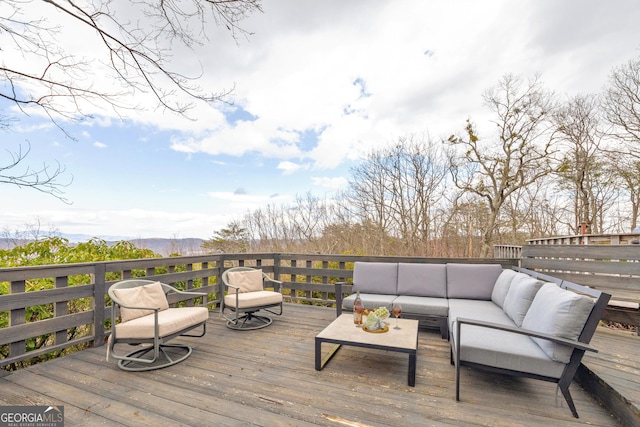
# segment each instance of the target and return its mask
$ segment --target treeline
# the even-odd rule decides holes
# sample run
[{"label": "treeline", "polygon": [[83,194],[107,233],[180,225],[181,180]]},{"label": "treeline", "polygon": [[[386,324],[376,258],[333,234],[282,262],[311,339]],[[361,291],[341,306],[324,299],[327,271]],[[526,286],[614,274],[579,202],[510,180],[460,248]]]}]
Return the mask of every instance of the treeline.
[{"label": "treeline", "polygon": [[522,244],[527,238],[578,234],[583,223],[590,233],[612,233],[629,232],[636,227],[640,203],[640,58],[613,69],[602,93],[563,97],[545,88],[539,76],[529,78],[507,75],[481,95],[491,119],[479,125],[470,119],[447,139],[436,141],[425,135],[404,135],[390,146],[367,153],[359,164],[351,168],[348,189],[330,198],[320,198],[311,194],[299,195],[293,204],[268,205],[249,212],[217,231],[205,245],[208,250],[229,252],[276,251],[458,257],[492,256],[493,244]]}]

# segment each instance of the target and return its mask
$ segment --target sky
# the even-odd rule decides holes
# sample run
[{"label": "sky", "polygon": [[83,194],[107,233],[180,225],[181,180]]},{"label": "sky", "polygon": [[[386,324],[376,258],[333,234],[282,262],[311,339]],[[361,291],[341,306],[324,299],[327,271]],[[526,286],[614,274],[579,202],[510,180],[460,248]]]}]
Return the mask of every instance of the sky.
[{"label": "sky", "polygon": [[[272,204],[285,205],[306,192],[327,199],[348,186],[351,168],[368,153],[394,143],[403,135],[423,135],[436,141],[462,131],[467,118],[478,124],[481,134],[491,116],[482,103],[482,93],[507,73],[529,77],[539,73],[545,86],[563,97],[602,91],[613,68],[640,56],[640,4],[635,0],[489,0],[477,1],[263,0],[263,13],[255,13],[240,24],[253,35],[234,40],[225,29],[212,29],[208,42],[191,50],[171,46],[175,70],[199,76],[198,85],[214,92],[234,87],[227,103],[197,104],[186,119],[155,108],[145,93],[120,102],[137,106],[118,115],[106,108],[95,109],[93,120],[63,124],[69,138],[40,113],[31,110],[27,116],[11,104],[0,102],[1,114],[20,121],[9,129],[0,129],[0,165],[7,164],[9,153],[31,145],[26,164],[32,168],[60,163],[65,169],[63,180],[72,181],[63,191],[70,204],[32,189],[0,184],[0,231],[16,231],[37,223],[44,230],[109,238],[208,238],[247,212]],[[57,38],[68,48],[85,54],[95,49],[90,36],[82,37],[74,24],[64,24]],[[19,56],[0,50],[0,62],[21,61]],[[96,69],[96,85],[107,84]],[[57,13],[47,13],[48,20],[63,19]],[[39,11],[49,6],[37,1]]]}]

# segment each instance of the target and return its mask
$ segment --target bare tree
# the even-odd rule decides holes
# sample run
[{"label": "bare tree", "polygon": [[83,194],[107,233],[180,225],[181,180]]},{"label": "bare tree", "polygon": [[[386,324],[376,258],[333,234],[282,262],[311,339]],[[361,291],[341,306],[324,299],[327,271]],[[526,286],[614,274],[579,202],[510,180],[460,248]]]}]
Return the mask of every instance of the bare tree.
[{"label": "bare tree", "polygon": [[28,143],[25,149],[21,144],[17,151],[6,150],[8,156],[6,161],[0,161],[0,183],[5,184],[11,184],[21,187],[31,188],[41,192],[50,194],[68,204],[69,202],[64,196],[63,188],[71,184],[72,178],[65,182],[61,181],[61,177],[65,171],[65,167],[55,161],[55,166],[44,164],[40,167],[35,169],[24,164],[32,146]]},{"label": "bare tree", "polygon": [[604,93],[603,108],[608,122],[613,126],[608,133],[618,140],[626,144],[632,155],[640,158],[640,58],[636,58],[621,66],[614,68],[609,78],[609,82]]},{"label": "bare tree", "polygon": [[604,92],[602,106],[607,122],[612,126],[606,134],[621,144],[609,153],[609,158],[612,159],[613,169],[620,179],[621,187],[628,194],[631,205],[630,220],[632,230],[637,227],[640,208],[640,160],[640,58],[635,58],[624,64],[613,69],[609,77],[608,84]]},{"label": "bare tree", "polygon": [[640,161],[636,157],[630,156],[627,153],[618,151],[607,153],[610,160],[611,170],[619,177],[620,189],[627,195],[630,205],[629,217],[622,222],[631,223],[627,231],[635,229],[639,225],[638,221],[640,214]]},{"label": "bare tree", "polygon": [[471,120],[467,120],[464,136],[451,136],[448,140],[456,151],[450,157],[451,174],[455,185],[462,190],[476,195],[486,202],[489,210],[489,218],[483,233],[481,257],[488,257],[491,253],[499,223],[499,216],[506,200],[517,190],[528,186],[550,173],[552,157],[554,153],[553,141],[554,133],[548,117],[555,107],[554,95],[543,88],[538,76],[530,79],[525,83],[520,76],[505,75],[498,84],[483,94],[484,104],[497,116],[491,121],[497,128],[497,135],[493,138],[485,141],[481,140]]},{"label": "bare tree", "polygon": [[604,201],[609,198],[615,188],[615,181],[612,169],[608,163],[603,151],[602,132],[600,120],[599,99],[593,95],[579,95],[570,99],[552,115],[558,131],[558,139],[565,149],[556,172],[559,180],[560,188],[568,191],[571,200],[573,217],[570,223],[574,233],[579,233],[581,223],[589,224],[591,233],[601,233],[605,225],[599,219],[606,213],[602,211],[607,205]]},{"label": "bare tree", "polygon": [[363,224],[370,223],[375,225],[378,244],[376,254],[387,254],[391,252],[390,244],[398,244],[400,252],[426,256],[428,252],[429,242],[433,236],[434,228],[433,220],[436,207],[442,198],[443,186],[446,175],[446,161],[440,149],[433,142],[422,137],[409,136],[400,138],[395,146],[371,152],[363,162],[351,170],[353,176],[350,182],[349,203],[356,218]]},{"label": "bare tree", "polygon": [[[67,136],[71,137],[64,129],[64,122],[90,119],[94,108],[108,108],[118,115],[128,109],[138,109],[142,106],[129,104],[133,94],[150,93],[155,97],[156,107],[184,115],[199,101],[206,102],[224,100],[230,89],[213,92],[204,91],[196,82],[201,73],[188,76],[172,69],[172,50],[180,45],[189,48],[208,41],[207,30],[219,26],[226,27],[234,38],[247,32],[240,27],[240,22],[255,11],[261,11],[260,0],[188,0],[180,2],[154,0],[78,2],[67,0],[5,0],[0,18],[0,48],[4,54],[0,66],[0,97],[15,106],[24,114],[41,113],[49,117]],[[59,196],[64,186],[59,180],[65,168],[45,166],[41,169],[30,169],[26,175],[19,175],[1,182],[23,185]],[[59,36],[70,29],[77,38],[95,45],[94,52],[100,67],[107,70],[98,77],[94,76],[96,63],[73,49],[78,46],[66,46],[58,43]],[[15,118],[3,113],[0,117],[0,128],[11,127]],[[115,83],[106,89],[97,84],[97,78],[112,77]],[[16,163],[21,163],[29,150],[18,156]],[[21,177],[31,184],[20,183]],[[123,95],[129,95],[126,102]]]}]

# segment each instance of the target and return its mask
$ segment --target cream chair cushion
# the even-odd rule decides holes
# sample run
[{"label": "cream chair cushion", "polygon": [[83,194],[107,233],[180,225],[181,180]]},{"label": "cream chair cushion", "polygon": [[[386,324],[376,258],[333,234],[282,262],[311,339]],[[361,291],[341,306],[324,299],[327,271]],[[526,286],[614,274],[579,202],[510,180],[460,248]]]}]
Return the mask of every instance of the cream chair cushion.
[{"label": "cream chair cushion", "polygon": [[238,307],[236,307],[236,295],[235,293],[224,296],[224,304],[227,306],[242,309],[277,304],[283,301],[282,293],[271,291],[264,291],[260,291],[247,293],[238,293]]},{"label": "cream chair cushion", "polygon": [[[208,309],[204,307],[183,307],[179,308],[169,308],[158,313],[159,337],[164,337],[180,331],[190,326],[194,326],[207,320],[209,315]],[[116,335],[118,339],[126,339],[130,338],[143,339],[147,339],[154,338],[154,315],[147,315],[116,325]]]},{"label": "cream chair cushion", "polygon": [[[158,281],[150,284],[131,288],[115,289],[114,294],[123,304],[133,306],[140,307],[157,308],[161,310],[165,310],[169,308],[168,301],[161,285]],[[137,318],[152,314],[154,310],[148,309],[130,309],[121,307],[120,312],[122,322],[127,322]]]},{"label": "cream chair cushion", "polygon": [[[239,288],[238,293],[246,293],[250,292],[263,291],[263,274],[262,270],[252,270],[248,271],[230,271],[227,273],[228,283]],[[229,292],[235,294],[234,289],[229,289]]]}]

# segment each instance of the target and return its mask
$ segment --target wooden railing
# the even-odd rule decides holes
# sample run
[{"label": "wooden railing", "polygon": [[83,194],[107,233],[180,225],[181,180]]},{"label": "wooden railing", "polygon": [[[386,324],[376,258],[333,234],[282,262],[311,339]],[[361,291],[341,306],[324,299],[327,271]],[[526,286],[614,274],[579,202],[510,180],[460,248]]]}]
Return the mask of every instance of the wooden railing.
[{"label": "wooden railing", "polygon": [[[220,303],[219,279],[224,269],[236,266],[256,266],[282,282],[286,301],[308,304],[335,305],[334,282],[352,279],[352,262],[359,261],[435,263],[457,262],[480,263],[488,261],[481,259],[461,259],[428,258],[272,253],[224,254],[146,259],[0,269],[0,283],[8,284],[9,294],[0,295],[0,315],[7,316],[8,326],[0,330],[0,347],[6,355],[0,362],[0,366],[6,366],[33,359],[57,354],[77,346],[103,346],[110,332],[112,318],[107,290],[116,281],[134,277],[144,277],[174,285],[186,290],[195,289],[209,294],[208,303],[211,310]],[[28,313],[32,307],[43,307],[50,312],[49,316],[30,318]],[[500,263],[504,266],[517,265],[515,260],[492,258],[491,263]],[[31,285],[36,282],[49,284],[43,290],[33,290]],[[46,344],[30,349],[29,342],[37,338]],[[344,292],[351,292],[351,285],[345,285]],[[80,312],[69,307],[85,306]]]},{"label": "wooden railing", "polygon": [[520,259],[522,256],[522,246],[518,245],[494,245],[494,258],[501,259],[501,258],[516,259]]},{"label": "wooden railing", "polygon": [[526,241],[530,245],[617,245],[640,244],[640,233],[621,233],[619,234],[585,234],[554,237],[530,239]]},{"label": "wooden railing", "polygon": [[[566,280],[598,289],[612,295],[608,310],[603,319],[630,325],[640,326],[640,247],[634,244],[614,245],[606,244],[578,245],[574,244],[560,245],[535,244],[523,246],[521,265],[525,268],[545,273]],[[640,335],[640,327],[637,334]]]}]

